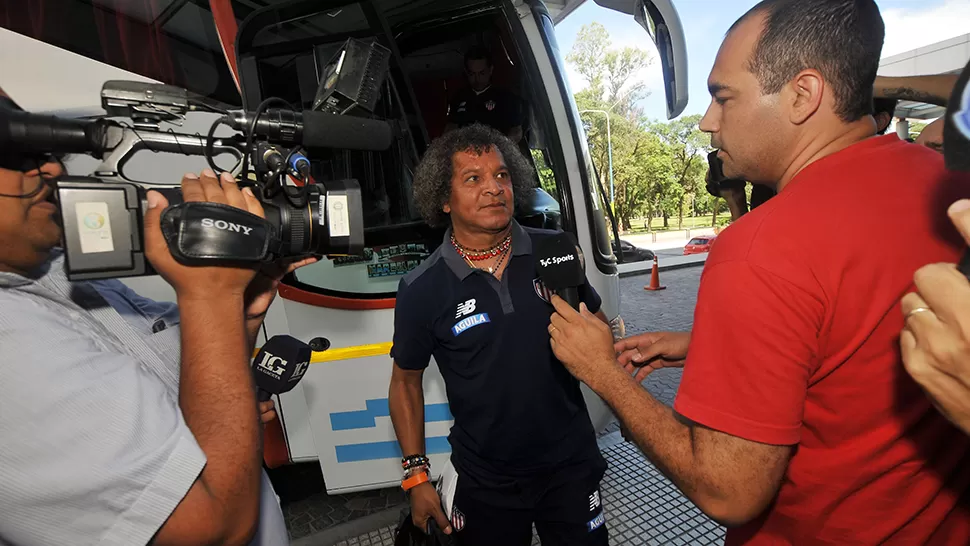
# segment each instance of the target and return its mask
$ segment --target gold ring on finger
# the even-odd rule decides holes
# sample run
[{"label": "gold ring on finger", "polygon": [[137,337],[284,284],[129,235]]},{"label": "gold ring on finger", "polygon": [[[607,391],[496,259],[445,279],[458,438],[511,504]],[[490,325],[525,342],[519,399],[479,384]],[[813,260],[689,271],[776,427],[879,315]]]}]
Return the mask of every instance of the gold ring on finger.
[{"label": "gold ring on finger", "polygon": [[912,316],[922,312],[931,312],[931,309],[926,307],[916,307],[907,313],[904,320],[908,320]]}]

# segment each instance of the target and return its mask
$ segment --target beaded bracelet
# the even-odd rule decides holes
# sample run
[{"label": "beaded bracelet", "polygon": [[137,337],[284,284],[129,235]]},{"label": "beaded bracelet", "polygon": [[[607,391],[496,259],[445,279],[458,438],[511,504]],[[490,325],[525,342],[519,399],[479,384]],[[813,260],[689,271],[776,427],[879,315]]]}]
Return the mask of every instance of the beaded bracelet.
[{"label": "beaded bracelet", "polygon": [[425,455],[421,454],[415,454],[402,458],[402,469],[407,470],[414,467],[425,465],[430,466],[430,461]]}]

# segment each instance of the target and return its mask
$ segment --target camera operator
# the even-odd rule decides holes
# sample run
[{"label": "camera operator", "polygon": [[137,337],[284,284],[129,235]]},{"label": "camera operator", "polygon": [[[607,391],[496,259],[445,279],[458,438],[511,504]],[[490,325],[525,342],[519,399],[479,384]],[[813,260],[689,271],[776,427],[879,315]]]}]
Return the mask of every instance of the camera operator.
[{"label": "camera operator", "polygon": [[[896,135],[874,136],[872,92],[884,37],[884,23],[873,0],[764,0],[735,22],[720,48],[708,81],[713,100],[699,127],[711,135],[729,177],[777,185],[779,194],[720,236],[704,267],[692,333],[646,333],[612,345],[609,331],[556,298],[551,330],[553,351],[562,363],[610,404],[648,458],[704,512],[729,527],[726,544],[966,544],[970,518],[961,501],[970,491],[970,438],[960,435],[934,408],[904,371],[896,340],[903,325],[899,297],[909,289],[912,273],[927,262],[954,261],[963,249],[957,231],[936,221],[949,203],[970,195],[970,178],[946,173],[941,155],[899,140]],[[687,361],[673,409],[655,400],[623,366],[658,360],[651,368]],[[873,232],[889,234],[882,238],[862,236]]]},{"label": "camera operator", "polygon": [[[0,148],[0,435],[0,542],[7,544],[248,544],[286,544],[288,539],[278,501],[261,466],[261,427],[249,361],[257,331],[283,271],[263,272],[241,267],[186,267],[172,258],[158,224],[167,202],[159,193],[150,192],[144,222],[146,255],[156,270],[176,291],[178,306],[143,299],[118,281],[69,282],[65,274],[57,205],[52,199],[52,183],[63,174],[61,163],[51,156],[23,156]],[[261,205],[248,189],[241,191],[229,175],[218,178],[209,170],[200,176],[186,175],[181,182],[185,200],[221,203],[262,215]],[[272,405],[266,405],[263,419],[273,418]],[[0,107],[18,108],[8,98]]]},{"label": "camera operator", "polygon": [[[965,264],[959,269],[951,263],[935,263],[920,268],[913,277],[917,291],[906,295],[901,303],[905,326],[899,338],[905,368],[931,399],[937,409],[966,434],[970,434],[970,291]],[[963,124],[953,123],[959,115],[970,122],[970,93],[967,89],[967,82],[970,77],[970,65],[968,63],[951,98],[946,116],[948,146],[945,154],[948,168],[970,172],[970,125],[965,120]],[[947,215],[970,246],[970,201],[962,200],[952,204]]]}]

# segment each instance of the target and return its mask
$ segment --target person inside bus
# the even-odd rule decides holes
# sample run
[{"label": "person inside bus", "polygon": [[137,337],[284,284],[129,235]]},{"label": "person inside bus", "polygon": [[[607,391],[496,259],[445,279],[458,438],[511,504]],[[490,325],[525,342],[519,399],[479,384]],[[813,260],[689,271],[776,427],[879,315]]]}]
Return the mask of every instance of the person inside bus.
[{"label": "person inside bus", "polygon": [[[145,219],[146,258],[175,289],[178,305],[147,300],[116,280],[69,282],[65,274],[58,209],[51,185],[64,173],[60,162],[49,156],[26,155],[0,147],[0,427],[6,440],[0,444],[0,540],[5,544],[257,544],[271,546],[288,543],[288,536],[279,503],[261,463],[260,421],[249,363],[256,334],[282,272],[226,267],[185,267],[174,260],[160,231],[159,217],[167,202],[160,194],[150,191]],[[261,203],[230,180],[205,172],[202,176],[186,175],[181,182],[185,200],[219,202],[261,214]],[[1,95],[0,108],[20,110],[7,96]],[[260,408],[264,422],[275,416],[270,403]]]},{"label": "person inside bus", "polygon": [[449,105],[446,132],[475,123],[480,123],[493,127],[510,138],[515,143],[519,143],[523,136],[523,115],[521,99],[510,91],[493,84],[492,80],[494,68],[489,52],[482,46],[473,46],[466,53],[464,57],[465,74],[468,82],[468,87],[461,89]]},{"label": "person inside bus", "polygon": [[[959,269],[952,263],[933,263],[920,268],[914,276],[915,291],[904,296],[901,303],[905,324],[899,341],[906,370],[933,401],[935,407],[966,434],[970,434],[970,284],[963,263]],[[947,147],[944,151],[946,165],[950,169],[970,173],[970,92],[967,87],[970,76],[970,64],[968,62],[953,92],[944,118]],[[960,232],[966,244],[970,247],[970,201],[962,200],[953,204],[947,211],[949,218]],[[963,123],[955,122],[960,117]]]},{"label": "person inside bus", "polygon": [[[424,530],[432,519],[460,545],[525,546],[531,545],[533,523],[544,545],[608,545],[608,535],[598,485],[606,469],[579,385],[553,357],[546,332],[550,314],[549,292],[537,278],[533,252],[536,243],[557,232],[521,227],[513,218],[514,207],[522,206],[535,180],[530,163],[509,139],[494,129],[477,123],[441,136],[432,143],[415,173],[415,200],[425,221],[432,226],[448,226],[442,242],[432,255],[400,282],[396,300],[389,395],[390,416],[404,456],[402,487],[409,493],[413,524]],[[425,449],[423,374],[433,356],[444,381],[454,425],[448,438],[453,454],[441,475],[458,474],[453,498],[445,498],[448,515],[429,477],[429,464]],[[598,293],[587,283],[580,287],[580,297],[596,319],[607,325]]]},{"label": "person inside bus", "polygon": [[[970,491],[970,440],[944,419],[904,370],[897,341],[903,322],[899,299],[909,288],[914,271],[928,262],[955,262],[965,246],[955,229],[938,221],[950,203],[970,195],[970,178],[946,173],[942,156],[891,135],[873,136],[872,91],[884,37],[884,23],[874,0],[764,0],[735,22],[723,41],[707,82],[713,99],[700,125],[720,151],[726,176],[775,185],[779,193],[750,216],[722,233],[708,258],[701,278],[692,333],[646,333],[612,344],[610,330],[556,298],[550,331],[555,356],[611,406],[644,454],[704,512],[728,527],[726,544],[965,544],[970,532],[970,514],[959,500]],[[683,365],[683,374],[673,409],[656,400],[637,381],[655,367]],[[880,240],[858,235],[874,232],[893,234]]]}]

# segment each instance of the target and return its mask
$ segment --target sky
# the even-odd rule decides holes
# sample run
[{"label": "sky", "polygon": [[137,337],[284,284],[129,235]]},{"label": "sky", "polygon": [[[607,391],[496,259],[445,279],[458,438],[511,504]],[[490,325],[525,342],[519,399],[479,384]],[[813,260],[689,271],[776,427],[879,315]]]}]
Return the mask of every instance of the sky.
[{"label": "sky", "polygon": [[[757,0],[673,0],[684,29],[688,61],[688,105],[682,115],[703,114],[710,101],[706,80],[723,37],[732,23],[755,4]],[[886,28],[883,58],[970,32],[970,0],[875,0],[882,14]],[[581,27],[592,22],[600,22],[608,30],[614,47],[639,47],[648,50],[656,60],[656,50],[645,31],[628,15],[600,7],[592,0],[588,0],[556,26],[557,41],[564,56],[570,51]],[[639,75],[650,91],[650,95],[640,103],[649,117],[662,120],[667,119],[660,64],[656,61]],[[585,81],[567,64],[568,77],[573,93],[585,88]]]}]

